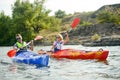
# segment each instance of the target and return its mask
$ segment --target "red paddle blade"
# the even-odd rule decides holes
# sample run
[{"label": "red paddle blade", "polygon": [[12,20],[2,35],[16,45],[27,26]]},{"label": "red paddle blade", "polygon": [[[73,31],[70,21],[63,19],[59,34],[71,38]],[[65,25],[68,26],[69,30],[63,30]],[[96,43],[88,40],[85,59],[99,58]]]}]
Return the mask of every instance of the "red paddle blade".
[{"label": "red paddle blade", "polygon": [[74,28],[79,24],[80,20],[80,18],[75,18],[71,25],[72,28]]},{"label": "red paddle blade", "polygon": [[8,51],[7,55],[10,57],[14,57],[16,54],[16,50],[13,49],[13,50]]},{"label": "red paddle blade", "polygon": [[36,36],[34,40],[39,40],[43,38],[43,36]]}]

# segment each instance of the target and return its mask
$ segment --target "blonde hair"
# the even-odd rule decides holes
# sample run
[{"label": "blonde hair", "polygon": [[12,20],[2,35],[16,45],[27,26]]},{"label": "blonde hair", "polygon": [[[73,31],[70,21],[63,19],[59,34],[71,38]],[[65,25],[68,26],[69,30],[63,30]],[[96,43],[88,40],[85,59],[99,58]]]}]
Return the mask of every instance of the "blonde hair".
[{"label": "blonde hair", "polygon": [[56,35],[62,39],[60,40],[63,40],[63,36],[60,34]]},{"label": "blonde hair", "polygon": [[21,34],[16,34],[16,37],[20,37],[22,40],[22,38]]}]

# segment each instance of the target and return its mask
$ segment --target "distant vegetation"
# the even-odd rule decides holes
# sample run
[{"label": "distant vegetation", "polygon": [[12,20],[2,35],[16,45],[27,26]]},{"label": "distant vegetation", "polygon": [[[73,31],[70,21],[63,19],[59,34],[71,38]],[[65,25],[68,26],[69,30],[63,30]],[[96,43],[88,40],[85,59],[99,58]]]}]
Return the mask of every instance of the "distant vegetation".
[{"label": "distant vegetation", "polygon": [[56,18],[60,18],[61,19],[65,17],[66,15],[65,11],[59,10],[55,12],[55,16]]},{"label": "distant vegetation", "polygon": [[[16,1],[12,7],[12,17],[6,16],[3,11],[2,13],[1,11],[0,16],[0,38],[1,36],[0,42],[0,46],[2,46],[13,45],[13,44],[15,41],[15,34],[19,33],[23,35],[24,40],[28,41],[32,39],[37,35],[41,35],[48,39],[49,37],[49,40],[53,41],[53,36],[54,32],[55,34],[61,31],[68,30],[70,27],[70,25],[74,18],[79,17],[81,20],[80,24],[78,26],[82,27],[95,24],[102,23],[114,23],[120,25],[120,8],[119,4],[107,6],[108,7],[103,7],[98,10],[94,12],[87,12],[79,13],[81,12],[76,12],[73,14],[66,14],[65,11],[60,10],[56,11],[54,16],[49,16],[49,12],[50,14],[51,10],[46,10],[44,6],[45,0],[34,0],[34,3],[30,3],[29,0],[16,0]],[[95,34],[93,37],[94,40],[100,36]]]},{"label": "distant vegetation", "polygon": [[57,18],[56,18],[53,16],[49,16],[50,10],[46,10],[43,5],[45,2],[45,0],[35,0],[34,3],[30,3],[29,0],[22,1],[20,0],[16,0],[16,1],[12,7],[12,17],[11,17],[4,15],[4,12],[1,12],[0,15],[0,31],[1,29],[0,35],[1,39],[0,40],[0,45],[2,46],[9,45],[13,45],[13,44],[15,41],[15,34],[19,33],[23,35],[24,40],[28,41],[32,39],[34,39],[35,36],[39,34],[40,35],[48,34],[54,32],[55,32],[60,30],[60,26],[61,20]]},{"label": "distant vegetation", "polygon": [[120,16],[112,13],[111,12],[103,11],[104,12],[100,12],[97,16],[97,19],[99,23],[113,23],[120,24]]}]

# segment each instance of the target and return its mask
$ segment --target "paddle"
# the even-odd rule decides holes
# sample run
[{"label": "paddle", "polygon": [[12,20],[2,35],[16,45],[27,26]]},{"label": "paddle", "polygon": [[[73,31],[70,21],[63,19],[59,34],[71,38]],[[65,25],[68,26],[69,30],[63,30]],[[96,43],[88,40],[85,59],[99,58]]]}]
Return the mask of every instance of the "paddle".
[{"label": "paddle", "polygon": [[[17,51],[13,49],[11,51],[10,49],[7,53],[7,56],[12,57],[14,57],[15,56]],[[43,36],[36,36],[34,39],[34,41],[39,40],[43,38]],[[30,44],[31,42],[31,41],[27,43],[24,47]]]},{"label": "paddle", "polygon": [[70,29],[67,31],[61,32],[62,36],[63,35],[67,33],[71,32],[71,30],[75,28],[80,22],[80,18],[76,18],[72,21]]},{"label": "paddle", "polygon": [[[36,36],[34,39],[34,41],[39,40],[43,38],[43,36]],[[26,46],[30,44],[31,42],[31,41],[27,43]],[[24,45],[24,47],[25,47],[25,46]]]},{"label": "paddle", "polygon": [[11,51],[10,49],[7,53],[7,56],[10,57],[16,56],[15,55],[17,51],[13,49]]},{"label": "paddle", "polygon": [[80,20],[80,18],[75,18],[72,23],[71,26],[70,30],[67,32],[69,32],[73,29],[79,24]]},{"label": "paddle", "polygon": [[68,32],[68,33],[72,31],[71,30],[75,28],[80,22],[80,18],[75,18],[72,22],[70,26],[71,26],[69,30],[68,31],[64,31],[60,33],[63,34],[64,34]]}]

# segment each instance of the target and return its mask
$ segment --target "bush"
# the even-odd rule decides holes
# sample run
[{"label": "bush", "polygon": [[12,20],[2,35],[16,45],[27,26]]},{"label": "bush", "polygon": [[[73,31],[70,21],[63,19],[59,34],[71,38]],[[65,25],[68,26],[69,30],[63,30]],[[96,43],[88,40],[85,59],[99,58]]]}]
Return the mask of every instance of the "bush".
[{"label": "bush", "polygon": [[120,24],[119,20],[120,22],[120,18],[118,14],[115,14],[111,12],[103,11],[97,15],[98,23],[111,23]]},{"label": "bush", "polygon": [[80,25],[83,26],[87,26],[93,24],[91,22],[87,21],[83,21],[83,23],[82,21]]},{"label": "bush", "polygon": [[101,36],[97,34],[94,34],[91,38],[91,40],[96,41],[100,40],[101,38]]}]

